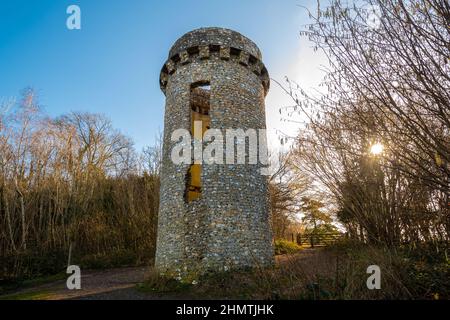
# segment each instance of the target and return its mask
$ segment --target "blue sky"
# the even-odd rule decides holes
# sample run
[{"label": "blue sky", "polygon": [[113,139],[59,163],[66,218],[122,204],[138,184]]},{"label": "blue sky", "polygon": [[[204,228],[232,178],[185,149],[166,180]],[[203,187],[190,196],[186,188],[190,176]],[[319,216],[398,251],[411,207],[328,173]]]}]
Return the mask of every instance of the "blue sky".
[{"label": "blue sky", "polygon": [[[0,101],[17,96],[23,88],[30,86],[36,90],[41,104],[47,113],[56,116],[72,111],[86,111],[105,114],[112,120],[114,126],[133,139],[138,150],[144,146],[152,144],[157,133],[163,129],[164,98],[158,83],[159,73],[173,42],[183,34],[198,27],[215,26],[230,28],[240,32],[253,40],[261,49],[264,61],[272,78],[282,81],[284,76],[290,76],[306,86],[314,87],[320,77],[317,69],[322,60],[310,50],[310,44],[299,37],[299,30],[307,21],[307,14],[299,5],[313,7],[316,2],[308,0],[247,0],[225,1],[205,0],[175,1],[121,0],[0,0]],[[266,106],[268,125],[273,131],[280,125],[277,114],[278,108],[287,102],[273,82]],[[67,7],[72,4],[79,5],[82,13],[82,30],[71,30],[66,29]]]}]

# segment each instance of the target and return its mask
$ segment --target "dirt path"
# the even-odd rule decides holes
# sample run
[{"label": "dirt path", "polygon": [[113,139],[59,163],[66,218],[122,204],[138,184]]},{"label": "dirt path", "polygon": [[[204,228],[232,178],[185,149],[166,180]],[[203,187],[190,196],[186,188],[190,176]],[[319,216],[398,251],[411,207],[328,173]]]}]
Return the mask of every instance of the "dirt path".
[{"label": "dirt path", "polygon": [[81,277],[81,290],[69,290],[66,286],[66,280],[62,280],[22,290],[3,298],[34,300],[55,300],[78,299],[124,299],[122,300],[131,299],[140,300],[146,298],[146,295],[139,292],[136,288],[136,284],[145,281],[149,267],[131,267],[129,268],[120,268],[101,271],[83,271]]},{"label": "dirt path", "polygon": [[[66,280],[62,280],[22,290],[6,296],[0,297],[0,299],[50,300],[67,300],[71,299],[82,300],[145,300],[176,299],[182,299],[179,295],[163,296],[149,293],[145,293],[137,290],[136,285],[145,281],[149,271],[149,267],[130,267],[128,268],[120,268],[101,271],[86,271],[82,272],[81,284],[82,290],[69,290],[66,286]],[[276,256],[276,262],[278,265],[290,263],[294,257],[296,263],[313,264],[319,250],[311,249],[305,249],[295,256]]]}]

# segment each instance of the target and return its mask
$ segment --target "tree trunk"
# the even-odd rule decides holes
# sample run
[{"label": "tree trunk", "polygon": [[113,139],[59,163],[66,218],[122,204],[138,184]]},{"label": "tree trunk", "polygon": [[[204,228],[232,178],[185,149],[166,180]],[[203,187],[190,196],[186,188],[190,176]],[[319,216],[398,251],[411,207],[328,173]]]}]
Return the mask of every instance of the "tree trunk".
[{"label": "tree trunk", "polygon": [[17,180],[15,180],[16,191],[19,197],[20,206],[21,220],[22,238],[21,242],[21,246],[25,251],[26,249],[26,244],[27,232],[25,214],[25,209],[23,193],[21,191],[18,184]]},{"label": "tree trunk", "polygon": [[11,244],[11,247],[14,253],[16,250],[15,242],[14,240],[14,236],[12,228],[11,219],[9,209],[9,203],[7,198],[7,194],[4,192],[5,188],[2,190],[3,200],[4,198],[5,212],[8,230]]}]

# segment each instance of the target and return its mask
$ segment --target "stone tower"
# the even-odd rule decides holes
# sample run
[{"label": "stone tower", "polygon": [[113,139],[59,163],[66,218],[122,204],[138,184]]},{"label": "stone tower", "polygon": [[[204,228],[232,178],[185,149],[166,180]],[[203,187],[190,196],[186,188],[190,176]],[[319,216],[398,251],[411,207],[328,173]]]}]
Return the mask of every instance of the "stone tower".
[{"label": "stone tower", "polygon": [[[188,131],[197,139],[208,129],[219,129],[224,135],[224,148],[226,150],[225,129],[258,130],[258,151],[267,149],[265,130],[262,135],[260,129],[266,129],[264,100],[269,88],[269,77],[259,49],[252,41],[237,32],[221,28],[202,28],[187,33],[175,42],[161,71],[160,86],[166,97],[163,146],[163,163],[161,171],[161,190],[156,259],[156,268],[162,272],[182,275],[190,272],[217,271],[258,266],[268,266],[274,264],[267,177],[261,173],[262,162],[237,164],[238,151],[231,154],[235,161],[231,163],[224,158],[223,163],[174,163],[172,155],[173,149],[178,142],[173,139],[174,131],[182,128]],[[245,159],[249,159],[251,138],[229,140],[238,149],[239,144],[244,145]],[[195,123],[200,123],[200,129],[194,132]]]}]

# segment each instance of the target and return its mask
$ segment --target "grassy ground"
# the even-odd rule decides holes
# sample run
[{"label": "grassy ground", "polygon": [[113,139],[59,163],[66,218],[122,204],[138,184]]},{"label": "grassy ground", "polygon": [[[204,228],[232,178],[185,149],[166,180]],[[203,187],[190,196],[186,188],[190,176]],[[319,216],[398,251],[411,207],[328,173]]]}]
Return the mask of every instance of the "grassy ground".
[{"label": "grassy ground", "polygon": [[9,293],[9,292],[13,292],[19,290],[35,287],[45,284],[54,282],[60,280],[66,279],[67,275],[64,273],[59,273],[53,275],[38,277],[33,279],[29,279],[21,281],[16,281],[3,284],[0,288],[0,295],[5,295]]}]

